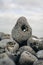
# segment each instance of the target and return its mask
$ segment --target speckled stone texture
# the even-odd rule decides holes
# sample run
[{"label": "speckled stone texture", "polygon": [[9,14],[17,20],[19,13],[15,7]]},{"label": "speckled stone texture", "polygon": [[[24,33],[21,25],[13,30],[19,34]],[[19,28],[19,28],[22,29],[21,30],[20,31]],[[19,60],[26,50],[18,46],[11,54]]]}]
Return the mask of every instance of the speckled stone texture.
[{"label": "speckled stone texture", "polygon": [[[12,38],[18,42],[18,43],[22,45],[21,43],[22,43],[27,40],[27,39],[31,37],[32,33],[32,30],[29,24],[28,23],[26,18],[24,17],[20,17],[17,21],[16,25],[13,27],[12,32]],[[24,44],[25,44],[25,43],[24,42]]]}]

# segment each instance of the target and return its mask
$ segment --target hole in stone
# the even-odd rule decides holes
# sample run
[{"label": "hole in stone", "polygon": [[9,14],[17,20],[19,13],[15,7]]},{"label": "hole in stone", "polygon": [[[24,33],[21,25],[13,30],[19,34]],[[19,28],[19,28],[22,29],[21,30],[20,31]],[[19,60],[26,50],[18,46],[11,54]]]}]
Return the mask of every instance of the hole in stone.
[{"label": "hole in stone", "polygon": [[25,32],[28,31],[28,27],[26,25],[22,25],[21,29],[23,29],[21,30]]}]

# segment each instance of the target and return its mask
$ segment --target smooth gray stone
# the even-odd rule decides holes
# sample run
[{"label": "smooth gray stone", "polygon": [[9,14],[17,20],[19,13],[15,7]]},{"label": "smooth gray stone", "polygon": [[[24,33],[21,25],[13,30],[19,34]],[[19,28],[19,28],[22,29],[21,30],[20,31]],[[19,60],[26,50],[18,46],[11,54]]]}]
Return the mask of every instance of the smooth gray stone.
[{"label": "smooth gray stone", "polygon": [[5,41],[7,40],[4,40],[0,41],[0,54],[7,51],[5,49],[7,44],[6,42],[9,40]]},{"label": "smooth gray stone", "polygon": [[21,55],[19,60],[19,64],[22,65],[31,65],[37,60],[38,60],[35,56],[30,53],[26,51],[24,51]]},{"label": "smooth gray stone", "polygon": [[18,51],[20,54],[25,51],[27,51],[33,54],[34,55],[35,55],[35,51],[29,46],[23,46],[21,47],[20,47]]},{"label": "smooth gray stone", "polygon": [[6,52],[15,53],[19,48],[19,44],[15,41],[11,39],[5,39],[1,41],[0,42],[0,47],[2,47],[2,49],[0,51],[1,52],[4,47],[6,51]]},{"label": "smooth gray stone", "polygon": [[5,34],[2,36],[2,40],[5,39],[10,39],[11,37],[11,35],[9,34]]},{"label": "smooth gray stone", "polygon": [[43,60],[37,60],[39,61],[35,61],[33,65],[43,65]]},{"label": "smooth gray stone", "polygon": [[[15,53],[11,53],[11,51],[9,51],[5,48],[7,47],[4,47],[0,46],[0,59],[2,59],[3,57],[3,61],[4,60],[3,55],[5,57],[6,54],[7,56],[8,57],[15,62],[17,62],[18,58],[18,54],[17,56]],[[15,51],[16,53],[17,49],[15,49]],[[16,46],[15,45],[15,47],[16,47]],[[11,49],[10,48],[10,50],[11,50]],[[13,50],[13,49],[12,48],[12,50]],[[1,61],[2,60],[0,60],[0,61]]]},{"label": "smooth gray stone", "polygon": [[15,65],[15,63],[5,54],[7,53],[3,53],[1,54],[0,55],[0,65]]},{"label": "smooth gray stone", "polygon": [[43,44],[40,40],[39,42],[39,39],[35,38],[30,37],[32,38],[28,39],[27,44],[28,45],[32,47],[36,52],[43,49]]},{"label": "smooth gray stone", "polygon": [[0,41],[4,39],[10,39],[10,34],[6,34],[2,32],[0,32]]},{"label": "smooth gray stone", "polygon": [[43,50],[41,50],[37,52],[36,55],[39,59],[43,59]]},{"label": "smooth gray stone", "polygon": [[20,45],[21,45],[25,44],[24,45],[26,44],[22,42],[26,41],[29,37],[30,38],[32,34],[32,30],[29,24],[28,23],[26,18],[24,17],[20,17],[17,21],[16,25],[13,27],[12,32],[12,38],[17,41]]}]

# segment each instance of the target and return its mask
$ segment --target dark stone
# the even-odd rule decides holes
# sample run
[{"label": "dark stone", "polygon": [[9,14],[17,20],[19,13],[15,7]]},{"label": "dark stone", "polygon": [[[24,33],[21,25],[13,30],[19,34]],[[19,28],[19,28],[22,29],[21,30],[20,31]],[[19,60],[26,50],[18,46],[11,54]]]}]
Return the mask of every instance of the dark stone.
[{"label": "dark stone", "polygon": [[17,21],[16,25],[13,27],[12,32],[12,38],[17,41],[20,45],[20,46],[27,45],[23,42],[26,42],[28,38],[30,38],[32,34],[32,30],[29,24],[28,23],[26,18],[24,17],[20,17]]}]

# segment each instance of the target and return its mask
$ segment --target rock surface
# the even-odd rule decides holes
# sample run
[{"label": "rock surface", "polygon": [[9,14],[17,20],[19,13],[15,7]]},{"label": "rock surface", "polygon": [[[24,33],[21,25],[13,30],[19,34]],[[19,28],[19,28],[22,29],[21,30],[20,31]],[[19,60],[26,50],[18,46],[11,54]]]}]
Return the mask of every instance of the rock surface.
[{"label": "rock surface", "polygon": [[20,54],[25,51],[27,51],[34,55],[35,55],[35,51],[29,46],[23,46],[19,48],[18,52],[20,52]]},{"label": "rock surface", "polygon": [[39,59],[43,59],[43,50],[41,50],[37,52],[36,55]]},{"label": "rock surface", "polygon": [[15,65],[15,63],[5,54],[7,53],[3,53],[1,54],[0,55],[0,65]]},{"label": "rock surface", "polygon": [[20,59],[19,60],[19,64],[22,65],[31,65],[35,62],[34,61],[38,60],[35,56],[30,53],[26,51],[24,51],[21,55]]},{"label": "rock surface", "polygon": [[43,49],[43,44],[40,40],[39,42],[39,39],[34,38],[30,37],[32,38],[28,39],[27,44],[28,45],[32,47],[36,52]]},{"label": "rock surface", "polygon": [[[16,25],[13,27],[12,32],[12,38],[17,41],[20,45],[23,45],[23,42],[27,40],[27,39],[31,37],[32,33],[32,30],[29,24],[28,23],[26,18],[24,17],[20,17],[17,21]],[[25,45],[25,44],[24,43],[24,45]]]},{"label": "rock surface", "polygon": [[39,61],[35,61],[33,65],[43,65],[43,60],[37,60]]}]

